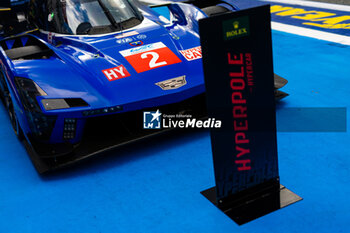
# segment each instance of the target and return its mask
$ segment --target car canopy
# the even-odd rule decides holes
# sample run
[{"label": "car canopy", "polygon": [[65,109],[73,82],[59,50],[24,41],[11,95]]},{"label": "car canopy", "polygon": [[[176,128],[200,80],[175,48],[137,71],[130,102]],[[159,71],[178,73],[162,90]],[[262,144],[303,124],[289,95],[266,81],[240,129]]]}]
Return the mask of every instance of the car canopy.
[{"label": "car canopy", "polygon": [[39,0],[35,1],[31,1],[29,7],[29,20],[35,24],[39,28],[48,31],[56,33],[73,35],[94,34],[100,34],[129,28],[140,23],[142,19],[142,15],[138,11],[131,1],[127,0]]}]

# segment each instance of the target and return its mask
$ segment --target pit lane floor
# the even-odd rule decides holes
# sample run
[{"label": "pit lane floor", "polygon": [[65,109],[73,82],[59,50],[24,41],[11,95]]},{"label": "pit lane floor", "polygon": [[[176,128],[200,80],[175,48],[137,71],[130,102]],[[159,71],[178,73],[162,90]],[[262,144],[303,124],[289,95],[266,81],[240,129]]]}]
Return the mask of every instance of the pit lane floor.
[{"label": "pit lane floor", "polygon": [[[279,162],[281,183],[303,197],[303,201],[268,215],[242,226],[238,226],[204,198],[199,192],[214,185],[214,179],[209,136],[208,131],[198,131],[187,134],[174,133],[158,138],[149,139],[139,144],[118,149],[46,177],[39,176],[33,167],[24,148],[15,137],[4,108],[0,106],[0,232],[36,232],[161,232],[235,232],[239,233],[290,232],[348,232],[350,185],[350,155],[348,147],[350,140],[350,132],[278,132],[278,140]],[[282,108],[295,107],[350,107],[350,69],[349,65],[350,47],[345,45],[291,34],[273,30],[273,37],[275,72],[288,79],[290,83],[282,89],[291,94],[278,106],[277,115],[279,124],[289,124],[289,117],[279,113]]]}]

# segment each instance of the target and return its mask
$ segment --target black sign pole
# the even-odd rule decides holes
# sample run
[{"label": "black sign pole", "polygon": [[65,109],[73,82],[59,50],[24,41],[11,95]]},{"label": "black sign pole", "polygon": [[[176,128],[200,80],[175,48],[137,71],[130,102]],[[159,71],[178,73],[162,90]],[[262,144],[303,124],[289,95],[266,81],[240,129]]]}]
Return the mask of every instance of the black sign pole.
[{"label": "black sign pole", "polygon": [[207,98],[208,114],[210,118],[220,119],[222,123],[222,129],[211,129],[211,138],[216,186],[201,193],[238,224],[243,224],[302,199],[284,187],[279,182],[274,88],[270,15],[270,8],[268,5],[254,8],[221,15],[200,20],[199,24]]}]

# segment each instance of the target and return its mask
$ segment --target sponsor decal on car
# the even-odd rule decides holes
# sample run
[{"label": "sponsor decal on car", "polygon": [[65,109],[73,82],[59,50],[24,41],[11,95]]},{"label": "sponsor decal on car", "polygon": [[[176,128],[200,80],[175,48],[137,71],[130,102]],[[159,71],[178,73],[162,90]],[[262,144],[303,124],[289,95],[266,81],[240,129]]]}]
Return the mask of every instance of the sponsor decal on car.
[{"label": "sponsor decal on car", "polygon": [[132,42],[134,40],[131,38],[120,38],[122,39],[118,39],[115,41],[119,44],[123,44]]},{"label": "sponsor decal on car", "polygon": [[139,34],[141,35],[137,35],[136,38],[140,40],[143,40],[147,38],[147,36],[143,34]]},{"label": "sponsor decal on car", "polygon": [[103,70],[102,71],[106,77],[109,81],[113,81],[130,76],[130,75],[126,68],[122,65],[112,68]]},{"label": "sponsor decal on car", "polygon": [[138,73],[144,72],[153,69],[174,64],[182,62],[166,45],[161,42],[154,43],[140,46],[130,49],[127,49],[119,52],[133,67],[136,71]]},{"label": "sponsor decal on car", "polygon": [[143,45],[143,42],[141,41],[136,41],[128,43],[132,46],[134,46],[134,47]]},{"label": "sponsor decal on car", "polygon": [[148,37],[145,35],[140,35],[136,36],[132,36],[130,37],[117,39],[116,42],[119,44],[124,44],[129,43],[143,39],[145,39]]},{"label": "sponsor decal on car", "polygon": [[187,61],[190,61],[202,58],[202,51],[200,46],[192,48],[185,50],[180,50],[179,52],[184,56]]},{"label": "sponsor decal on car", "polygon": [[135,35],[131,33],[132,34],[128,34],[128,36],[120,37],[120,36],[115,38],[117,38],[116,43],[120,44],[124,44],[129,43],[140,40],[143,40],[147,38],[147,36],[143,34],[141,34],[139,35],[138,33]]},{"label": "sponsor decal on car", "polygon": [[249,21],[249,17],[247,16],[243,16],[245,17],[241,17],[224,21],[223,24],[223,28],[224,40],[227,40],[240,37],[247,36],[250,34]]}]

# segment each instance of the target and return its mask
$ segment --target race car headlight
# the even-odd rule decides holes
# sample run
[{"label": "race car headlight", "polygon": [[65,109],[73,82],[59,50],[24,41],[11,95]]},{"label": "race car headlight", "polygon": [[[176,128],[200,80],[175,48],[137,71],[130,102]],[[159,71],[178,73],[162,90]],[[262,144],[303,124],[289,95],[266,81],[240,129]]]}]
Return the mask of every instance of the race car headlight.
[{"label": "race car headlight", "polygon": [[15,82],[24,108],[30,111],[39,112],[40,108],[36,100],[36,96],[45,96],[47,95],[33,80],[25,78],[17,77],[15,77]]},{"label": "race car headlight", "polygon": [[83,99],[79,98],[67,98],[65,99],[42,99],[42,101],[41,101],[43,106],[47,111],[50,110],[65,109],[75,107],[84,107],[89,106]]},{"label": "race car headlight", "polygon": [[36,137],[41,140],[49,140],[56,121],[57,116],[48,116],[43,113],[42,112],[38,102],[36,98],[38,96],[45,96],[47,95],[33,80],[19,77],[15,77],[15,83],[22,103],[25,110],[25,113],[28,120],[29,127],[31,131],[30,133]]}]

